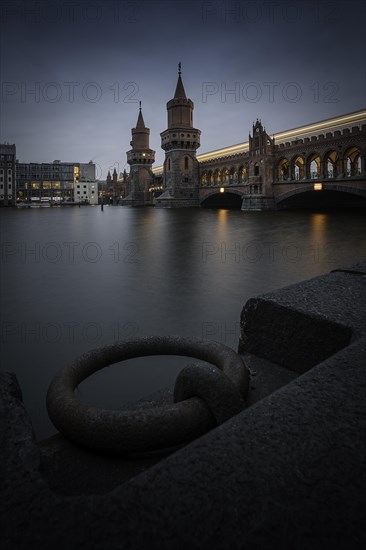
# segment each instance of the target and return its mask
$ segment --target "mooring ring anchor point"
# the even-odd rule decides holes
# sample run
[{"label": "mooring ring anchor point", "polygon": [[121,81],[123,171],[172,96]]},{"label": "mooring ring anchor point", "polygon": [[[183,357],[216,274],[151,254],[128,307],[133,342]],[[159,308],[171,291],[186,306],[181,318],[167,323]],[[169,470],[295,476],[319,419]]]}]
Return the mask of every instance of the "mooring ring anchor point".
[{"label": "mooring ring anchor point", "polygon": [[[99,452],[124,454],[153,451],[183,445],[196,438],[243,410],[249,385],[249,373],[241,357],[233,350],[219,343],[203,341],[196,339],[170,336],[139,338],[103,347],[81,355],[63,369],[53,378],[47,393],[47,408],[49,416],[55,426],[66,438],[79,445]],[[174,391],[174,402],[157,407],[128,410],[112,410],[99,408],[80,402],[75,395],[74,391],[78,385],[90,375],[107,366],[129,359],[150,355],[180,355],[194,358],[211,364],[196,363],[188,365],[178,375]]]}]

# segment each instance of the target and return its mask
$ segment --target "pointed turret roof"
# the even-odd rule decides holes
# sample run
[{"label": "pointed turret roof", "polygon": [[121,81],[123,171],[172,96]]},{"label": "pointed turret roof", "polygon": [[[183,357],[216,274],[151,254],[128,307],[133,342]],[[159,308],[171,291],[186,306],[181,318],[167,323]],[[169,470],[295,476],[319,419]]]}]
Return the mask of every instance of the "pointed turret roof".
[{"label": "pointed turret roof", "polygon": [[179,63],[178,68],[178,79],[175,92],[174,99],[182,98],[186,99],[186,96],[182,80],[181,75],[181,63]]},{"label": "pointed turret roof", "polygon": [[137,121],[136,128],[145,128],[144,120],[142,114],[141,106],[141,102],[140,100],[139,113]]}]

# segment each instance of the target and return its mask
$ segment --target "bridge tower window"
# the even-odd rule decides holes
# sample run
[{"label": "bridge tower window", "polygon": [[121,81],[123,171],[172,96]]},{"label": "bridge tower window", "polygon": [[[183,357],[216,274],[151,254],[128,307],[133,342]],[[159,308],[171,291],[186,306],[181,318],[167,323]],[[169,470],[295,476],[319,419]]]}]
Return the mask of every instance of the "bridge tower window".
[{"label": "bridge tower window", "polygon": [[259,176],[259,165],[256,163],[254,167],[254,176]]}]

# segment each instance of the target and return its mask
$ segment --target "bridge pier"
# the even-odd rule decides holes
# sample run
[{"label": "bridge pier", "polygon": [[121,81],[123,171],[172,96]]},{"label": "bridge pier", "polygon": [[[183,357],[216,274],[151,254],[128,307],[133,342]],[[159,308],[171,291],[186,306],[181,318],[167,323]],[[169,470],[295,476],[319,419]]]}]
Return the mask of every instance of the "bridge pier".
[{"label": "bridge pier", "polygon": [[277,210],[275,201],[273,197],[258,196],[254,195],[250,195],[248,196],[244,196],[243,198],[241,210],[244,211],[256,211],[273,210]]}]

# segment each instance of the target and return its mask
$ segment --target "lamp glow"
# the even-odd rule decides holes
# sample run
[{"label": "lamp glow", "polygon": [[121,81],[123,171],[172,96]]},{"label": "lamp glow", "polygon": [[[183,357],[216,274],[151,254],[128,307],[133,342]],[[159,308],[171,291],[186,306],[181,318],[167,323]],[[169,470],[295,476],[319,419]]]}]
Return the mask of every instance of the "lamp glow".
[{"label": "lamp glow", "polygon": [[323,188],[323,184],[321,183],[315,183],[313,187],[314,191],[321,191]]}]

